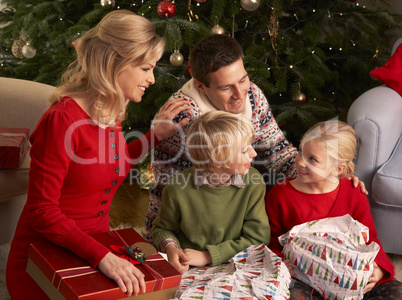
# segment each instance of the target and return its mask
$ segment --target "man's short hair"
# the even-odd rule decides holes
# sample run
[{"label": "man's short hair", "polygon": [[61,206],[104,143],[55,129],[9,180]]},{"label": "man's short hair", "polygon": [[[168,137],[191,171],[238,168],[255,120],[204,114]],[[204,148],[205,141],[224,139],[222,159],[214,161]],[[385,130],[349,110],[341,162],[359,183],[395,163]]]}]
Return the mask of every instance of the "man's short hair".
[{"label": "man's short hair", "polygon": [[211,111],[200,116],[191,126],[188,133],[187,143],[187,147],[190,157],[195,169],[201,169],[207,172],[211,172],[214,166],[219,165],[226,166],[234,158],[234,154],[238,151],[239,142],[241,147],[251,143],[254,139],[254,130],[251,121],[241,115],[220,111]]},{"label": "man's short hair", "polygon": [[233,38],[226,35],[217,34],[213,34],[203,38],[196,43],[190,54],[190,65],[193,78],[197,79],[207,87],[209,87],[210,79],[210,74],[217,71],[221,68],[232,64],[240,59],[244,60],[244,53],[239,43]]}]

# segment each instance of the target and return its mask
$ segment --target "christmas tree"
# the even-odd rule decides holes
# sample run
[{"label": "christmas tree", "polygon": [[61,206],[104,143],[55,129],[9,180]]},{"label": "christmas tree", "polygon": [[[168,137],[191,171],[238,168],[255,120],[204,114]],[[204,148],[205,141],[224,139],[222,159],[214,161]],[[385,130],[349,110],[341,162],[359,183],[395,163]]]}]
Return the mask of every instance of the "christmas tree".
[{"label": "christmas tree", "polygon": [[128,9],[151,20],[159,33],[166,38],[166,50],[155,71],[156,83],[147,91],[142,103],[128,106],[128,118],[124,124],[124,129],[148,130],[153,116],[162,104],[192,76],[188,64],[188,56],[194,43],[202,37],[211,34],[227,34],[236,39],[243,47],[245,54],[245,65],[251,80],[259,86],[268,98],[276,119],[290,141],[296,145],[304,132],[314,123],[334,117],[344,119],[351,102],[369,88],[379,84],[370,78],[369,71],[383,64],[390,54],[389,32],[398,26],[401,16],[392,13],[386,9],[388,1],[382,0],[383,9],[377,8],[377,1],[370,1],[364,6],[353,0],[178,0],[174,1],[132,0],[101,0],[93,1],[71,0],[0,0],[5,7],[0,14],[0,76],[21,78],[56,85],[69,64],[75,59],[74,40],[98,23],[103,16],[113,9]]}]

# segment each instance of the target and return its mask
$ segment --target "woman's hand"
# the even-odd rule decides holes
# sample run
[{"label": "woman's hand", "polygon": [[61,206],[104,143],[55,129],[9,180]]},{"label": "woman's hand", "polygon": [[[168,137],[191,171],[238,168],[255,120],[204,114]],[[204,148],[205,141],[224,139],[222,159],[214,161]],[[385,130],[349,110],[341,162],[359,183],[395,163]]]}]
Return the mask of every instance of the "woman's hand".
[{"label": "woman's hand", "polygon": [[156,136],[160,141],[165,139],[169,137],[189,122],[189,118],[184,118],[178,123],[173,123],[173,119],[182,111],[191,109],[191,106],[187,105],[191,102],[188,100],[184,100],[181,98],[172,100],[164,104],[154,118],[154,131]]},{"label": "woman's hand", "polygon": [[144,278],[144,274],[131,263],[128,261],[113,254],[114,253],[109,252],[101,261],[98,266],[101,272],[116,282],[121,290],[129,296],[133,295],[137,296],[140,290],[144,294],[146,291],[145,281]]},{"label": "woman's hand", "polygon": [[166,253],[168,257],[168,260],[173,267],[179,272],[182,274],[182,273],[186,272],[189,268],[189,261],[187,257],[183,252],[183,251],[172,244],[171,244],[166,247]]},{"label": "woman's hand", "polygon": [[374,269],[372,274],[369,279],[367,284],[364,290],[364,294],[368,292],[375,286],[377,282],[383,278],[384,274],[384,273],[381,268],[378,265],[375,261],[373,264],[374,265]]},{"label": "woman's hand", "polygon": [[188,248],[187,248],[182,251],[185,253],[189,260],[189,265],[194,266],[201,267],[210,264],[212,261],[211,257],[208,251],[200,251]]},{"label": "woman's hand", "polygon": [[359,186],[360,186],[361,192],[366,195],[368,194],[368,192],[365,187],[365,185],[363,181],[359,181],[359,179],[358,177],[354,175],[349,175],[351,176],[347,176],[346,179],[351,180],[354,187],[357,188]]}]

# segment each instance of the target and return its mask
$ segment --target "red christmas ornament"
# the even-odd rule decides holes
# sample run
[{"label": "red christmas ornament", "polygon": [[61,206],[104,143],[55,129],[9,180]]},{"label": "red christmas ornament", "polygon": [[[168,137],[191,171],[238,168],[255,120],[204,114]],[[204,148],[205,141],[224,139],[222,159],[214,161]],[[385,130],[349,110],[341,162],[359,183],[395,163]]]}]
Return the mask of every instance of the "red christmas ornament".
[{"label": "red christmas ornament", "polygon": [[168,0],[164,0],[160,2],[157,7],[157,11],[160,17],[163,18],[170,18],[175,14],[176,8],[175,4]]}]

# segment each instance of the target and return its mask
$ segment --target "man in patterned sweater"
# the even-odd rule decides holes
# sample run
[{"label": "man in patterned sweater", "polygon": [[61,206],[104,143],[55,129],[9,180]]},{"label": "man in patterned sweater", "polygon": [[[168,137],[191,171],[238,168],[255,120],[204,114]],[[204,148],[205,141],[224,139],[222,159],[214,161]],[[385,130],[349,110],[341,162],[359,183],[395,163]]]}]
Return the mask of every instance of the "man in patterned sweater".
[{"label": "man in patterned sweater", "polygon": [[241,114],[250,119],[255,129],[255,139],[252,145],[258,155],[253,165],[259,169],[265,167],[266,172],[261,172],[268,185],[272,185],[286,177],[295,176],[294,161],[297,150],[284,136],[273,116],[268,102],[263,93],[254,83],[250,82],[248,75],[243,63],[244,55],[240,45],[231,37],[224,35],[210,35],[202,39],[194,46],[190,55],[191,70],[193,78],[186,83],[181,89],[171,96],[169,100],[183,98],[190,101],[191,110],[185,111],[179,114],[176,119],[177,122],[184,118],[189,118],[190,122],[169,139],[163,140],[161,144],[154,149],[152,162],[154,170],[155,182],[150,189],[150,200],[143,235],[148,241],[152,242],[151,231],[153,221],[157,215],[161,202],[161,195],[163,187],[170,181],[175,174],[192,166],[186,147],[187,132],[191,124],[201,115],[209,111],[220,110],[236,114]]}]

